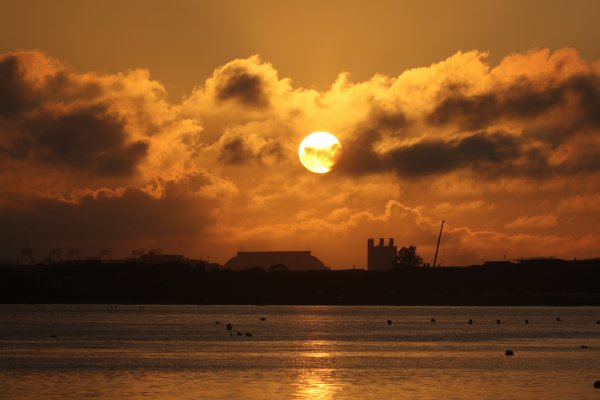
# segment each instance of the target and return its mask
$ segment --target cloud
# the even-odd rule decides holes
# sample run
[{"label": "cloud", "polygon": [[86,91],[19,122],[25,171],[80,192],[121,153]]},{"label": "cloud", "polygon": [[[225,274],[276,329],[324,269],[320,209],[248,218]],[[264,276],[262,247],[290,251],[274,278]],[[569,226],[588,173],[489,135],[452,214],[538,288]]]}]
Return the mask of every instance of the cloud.
[{"label": "cloud", "polygon": [[231,99],[239,101],[242,105],[254,107],[264,108],[269,106],[269,99],[264,87],[264,83],[261,79],[260,75],[251,73],[242,66],[237,68],[227,68],[221,71],[220,81],[216,89],[216,96],[219,101],[231,100]]},{"label": "cloud", "polygon": [[533,216],[522,216],[504,225],[508,228],[518,229],[521,228],[544,228],[553,227],[557,225],[557,216],[553,213]]},{"label": "cloud", "polygon": [[[179,103],[169,103],[163,86],[142,69],[113,74],[77,71],[60,61],[38,51],[8,53],[0,57],[0,221],[15,230],[34,232],[41,244],[84,237],[92,243],[114,240],[124,246],[162,242],[191,255],[205,254],[220,262],[242,249],[310,249],[332,267],[363,266],[367,236],[395,237],[399,245],[415,244],[428,260],[433,254],[440,221],[446,219],[442,256],[443,264],[480,262],[507,254],[542,255],[547,246],[560,246],[559,256],[593,256],[599,217],[592,212],[600,177],[600,64],[590,64],[570,48],[551,52],[545,49],[506,56],[497,66],[489,66],[486,52],[461,52],[429,66],[403,71],[396,76],[376,75],[362,82],[355,82],[344,72],[325,90],[299,87],[258,56],[232,60],[219,67]],[[300,165],[296,152],[302,139],[314,130],[334,132],[343,145],[342,157],[331,173],[316,176]],[[14,249],[19,240],[7,233],[2,239]]]},{"label": "cloud", "polygon": [[23,130],[19,132],[21,137],[12,139],[23,148],[17,150],[15,155],[19,153],[31,158],[42,161],[54,166],[65,167],[76,172],[104,176],[110,176],[131,175],[146,155],[148,151],[148,142],[143,140],[128,141],[128,133],[123,123],[100,107],[91,107],[76,110],[64,115],[42,115],[23,124]]},{"label": "cloud", "polygon": [[[575,52],[566,49],[550,55],[546,49],[521,56],[517,62],[512,56],[495,68],[480,68],[478,81],[449,75],[447,80],[438,86],[434,96],[430,95],[431,90],[411,94],[417,97],[431,96],[429,110],[424,106],[420,114],[410,110],[411,102],[419,110],[420,100],[411,101],[399,93],[395,104],[407,103],[404,107],[391,110],[374,102],[366,119],[354,129],[345,143],[345,156],[339,168],[342,173],[357,174],[369,174],[393,171],[406,179],[435,174],[447,174],[459,169],[468,169],[476,174],[526,177],[568,175],[598,171],[598,110],[600,106],[600,73],[585,65]],[[476,62],[485,67],[481,55],[477,59],[464,55],[464,61],[471,69]],[[519,75],[514,75],[514,64],[530,62]],[[404,81],[403,75],[411,76],[410,70],[396,78],[390,89]],[[557,157],[556,153],[565,153],[565,148],[572,151],[572,157]],[[576,144],[587,140],[589,146],[575,150]],[[454,55],[453,63],[460,64],[461,58]],[[527,75],[527,71],[537,69],[539,73]]]},{"label": "cloud", "polygon": [[229,131],[222,135],[219,141],[216,145],[219,150],[219,160],[224,163],[230,165],[246,165],[251,164],[272,165],[287,158],[284,147],[279,140],[262,137],[252,133]]},{"label": "cloud", "polygon": [[205,174],[198,174],[176,182],[162,182],[161,188],[146,188],[130,187],[74,190],[68,197],[20,197],[0,208],[0,223],[3,227],[0,241],[11,250],[13,256],[17,254],[17,246],[22,237],[22,233],[26,232],[37,252],[38,256],[51,247],[87,247],[87,253],[102,246],[111,246],[121,256],[127,254],[130,249],[136,247],[168,247],[170,251],[186,252],[190,257],[211,246],[201,239],[203,235],[209,236],[218,216],[222,201],[235,192],[226,182]]},{"label": "cloud", "polygon": [[61,174],[82,176],[88,179],[111,177],[117,178],[134,176],[149,154],[152,136],[159,130],[165,129],[164,124],[174,125],[175,112],[164,100],[164,90],[161,85],[150,80],[147,72],[140,70],[114,75],[76,72],[66,65],[38,51],[21,51],[0,56],[0,86],[3,90],[0,99],[0,153],[3,157],[3,169],[7,170],[25,163],[30,170],[35,168],[44,173],[54,170]]}]

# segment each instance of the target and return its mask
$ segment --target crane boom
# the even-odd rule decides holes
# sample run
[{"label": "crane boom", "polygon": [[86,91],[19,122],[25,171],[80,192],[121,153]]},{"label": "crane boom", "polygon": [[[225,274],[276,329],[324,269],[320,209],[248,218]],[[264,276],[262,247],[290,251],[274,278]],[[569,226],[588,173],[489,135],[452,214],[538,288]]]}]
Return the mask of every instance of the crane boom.
[{"label": "crane boom", "polygon": [[433,265],[431,266],[435,267],[436,265],[437,258],[441,239],[442,232],[445,221],[443,220],[441,224],[440,230],[437,243],[435,255],[433,263]]}]

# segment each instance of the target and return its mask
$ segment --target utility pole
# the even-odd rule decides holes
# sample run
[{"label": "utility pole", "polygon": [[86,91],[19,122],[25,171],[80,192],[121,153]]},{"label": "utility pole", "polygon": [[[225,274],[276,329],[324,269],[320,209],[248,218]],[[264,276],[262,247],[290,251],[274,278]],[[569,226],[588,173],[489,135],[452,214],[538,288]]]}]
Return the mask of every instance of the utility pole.
[{"label": "utility pole", "polygon": [[439,248],[442,232],[445,221],[443,220],[441,224],[440,230],[437,243],[435,255],[433,263],[433,268],[434,266],[435,268],[437,259]]}]

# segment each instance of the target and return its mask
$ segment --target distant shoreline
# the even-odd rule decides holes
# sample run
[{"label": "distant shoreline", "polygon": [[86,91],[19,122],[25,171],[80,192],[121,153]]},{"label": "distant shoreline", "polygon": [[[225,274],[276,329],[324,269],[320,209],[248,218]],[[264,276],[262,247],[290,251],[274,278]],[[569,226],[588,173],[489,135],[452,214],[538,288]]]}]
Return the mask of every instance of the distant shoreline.
[{"label": "distant shoreline", "polygon": [[397,305],[448,306],[600,306],[600,265],[596,261],[589,263],[567,262],[563,265],[493,266],[423,268],[381,272],[361,270],[299,271],[283,271],[269,272],[259,269],[235,272],[230,270],[205,269],[202,265],[171,263],[150,265],[137,263],[107,264],[70,263],[33,266],[0,266],[0,303],[9,304],[163,304],[260,305]]}]

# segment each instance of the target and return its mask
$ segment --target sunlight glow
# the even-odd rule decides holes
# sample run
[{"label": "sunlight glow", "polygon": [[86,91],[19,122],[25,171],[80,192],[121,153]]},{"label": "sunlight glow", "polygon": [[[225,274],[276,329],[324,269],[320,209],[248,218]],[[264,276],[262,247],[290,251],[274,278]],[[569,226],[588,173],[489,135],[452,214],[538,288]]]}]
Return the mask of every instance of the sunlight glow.
[{"label": "sunlight glow", "polygon": [[310,171],[316,173],[322,174],[330,171],[341,156],[342,152],[342,147],[340,142],[333,134],[326,132],[314,132],[304,138],[299,147],[298,153],[302,165]]}]

